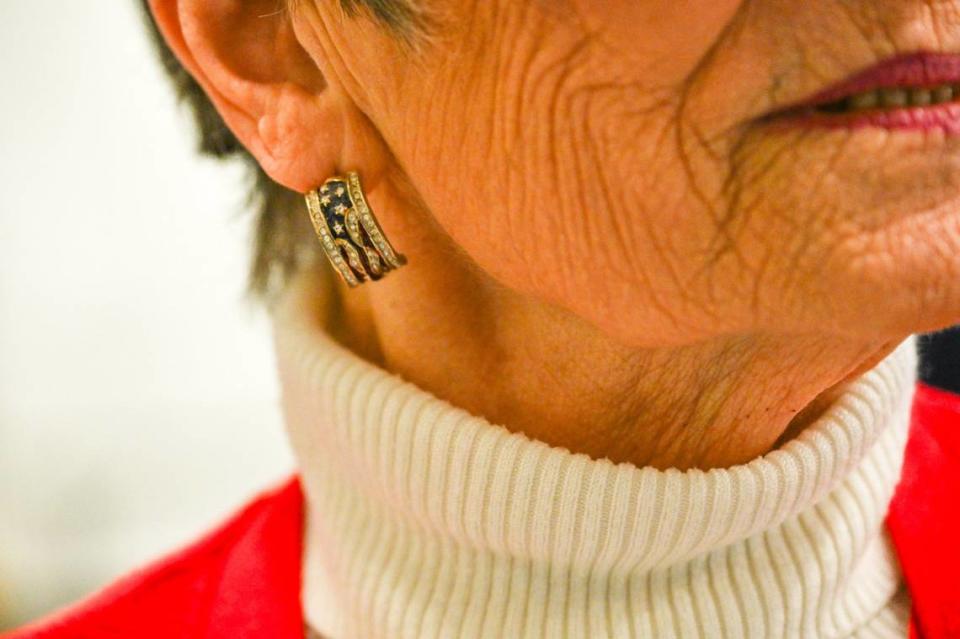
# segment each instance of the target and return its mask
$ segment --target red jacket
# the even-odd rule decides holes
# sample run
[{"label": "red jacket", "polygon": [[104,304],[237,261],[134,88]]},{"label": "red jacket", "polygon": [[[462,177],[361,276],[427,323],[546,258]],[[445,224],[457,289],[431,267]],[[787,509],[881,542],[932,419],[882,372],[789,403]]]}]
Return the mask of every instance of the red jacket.
[{"label": "red jacket", "polygon": [[[40,623],[0,637],[4,639],[93,639],[134,638],[237,639],[301,639],[304,634],[300,597],[302,494],[295,478],[283,486],[259,497],[224,525],[190,547],[124,579],[89,600]],[[888,521],[913,602],[911,637],[923,639],[960,638],[960,396],[919,383],[914,406],[902,480],[889,510]]]}]

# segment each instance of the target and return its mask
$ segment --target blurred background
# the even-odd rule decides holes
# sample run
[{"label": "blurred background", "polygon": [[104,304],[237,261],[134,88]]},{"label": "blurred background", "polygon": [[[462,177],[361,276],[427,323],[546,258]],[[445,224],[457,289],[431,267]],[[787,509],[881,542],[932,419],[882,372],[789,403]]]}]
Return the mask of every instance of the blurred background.
[{"label": "blurred background", "polygon": [[[180,545],[222,519],[255,491],[285,476],[292,468],[280,421],[268,325],[264,312],[244,297],[248,233],[242,168],[200,160],[193,151],[190,119],[176,104],[153,56],[134,1],[0,0],[0,70],[5,84],[0,105],[0,630],[46,613],[105,584],[139,564]],[[960,392],[960,330],[922,338],[922,376],[928,382]]]},{"label": "blurred background", "polygon": [[249,220],[243,213],[246,189],[240,167],[200,160],[194,152],[189,114],[177,107],[147,40],[135,2],[125,1],[1,0],[0,5],[0,279],[0,631],[80,597],[143,562],[184,543],[223,518],[256,491],[285,476],[291,465],[280,421],[268,322],[264,312],[244,297]]}]

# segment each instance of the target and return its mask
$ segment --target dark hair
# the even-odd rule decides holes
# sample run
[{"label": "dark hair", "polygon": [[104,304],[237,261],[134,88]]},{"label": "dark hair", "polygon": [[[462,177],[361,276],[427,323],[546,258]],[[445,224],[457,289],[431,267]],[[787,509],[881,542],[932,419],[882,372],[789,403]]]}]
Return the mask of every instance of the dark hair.
[{"label": "dark hair", "polygon": [[[302,196],[278,184],[268,177],[253,157],[234,136],[200,86],[178,61],[160,34],[146,0],[140,0],[148,28],[163,67],[171,80],[179,100],[189,105],[196,125],[199,153],[220,159],[237,158],[247,166],[251,177],[249,204],[255,215],[252,258],[249,274],[249,289],[259,296],[277,292],[299,266],[316,258],[316,243]],[[403,41],[409,42],[420,19],[416,7],[407,0],[339,0],[344,11],[349,16],[366,13],[394,33]],[[308,0],[293,0],[288,3],[290,10],[295,10],[296,4]]]},{"label": "dark hair", "polygon": [[405,42],[410,42],[413,37],[424,25],[424,16],[419,7],[410,0],[340,0],[341,6],[348,15],[355,16],[363,10]]}]

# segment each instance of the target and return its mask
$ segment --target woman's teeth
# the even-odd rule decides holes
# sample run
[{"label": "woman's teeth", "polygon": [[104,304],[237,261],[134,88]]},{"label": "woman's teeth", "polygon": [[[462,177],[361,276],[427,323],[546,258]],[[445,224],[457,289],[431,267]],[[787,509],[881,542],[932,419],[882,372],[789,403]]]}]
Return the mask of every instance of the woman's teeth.
[{"label": "woman's teeth", "polygon": [[953,102],[960,99],[960,85],[949,84],[934,87],[894,88],[881,89],[860,93],[838,101],[817,106],[817,110],[829,113],[847,113],[871,110],[898,109],[916,107],[922,107]]}]

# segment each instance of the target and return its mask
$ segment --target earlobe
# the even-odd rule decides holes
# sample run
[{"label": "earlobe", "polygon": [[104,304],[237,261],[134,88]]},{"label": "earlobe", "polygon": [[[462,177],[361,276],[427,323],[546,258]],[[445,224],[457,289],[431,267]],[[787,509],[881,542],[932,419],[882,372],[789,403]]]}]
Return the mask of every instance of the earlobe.
[{"label": "earlobe", "polygon": [[277,0],[150,0],[153,15],[168,44],[181,63],[201,85],[227,124],[241,142],[256,158],[268,175],[283,186],[302,192],[309,191],[335,171],[344,148],[344,108],[351,108],[335,92],[331,91],[321,72],[303,49],[296,37],[289,13],[277,10]]}]

